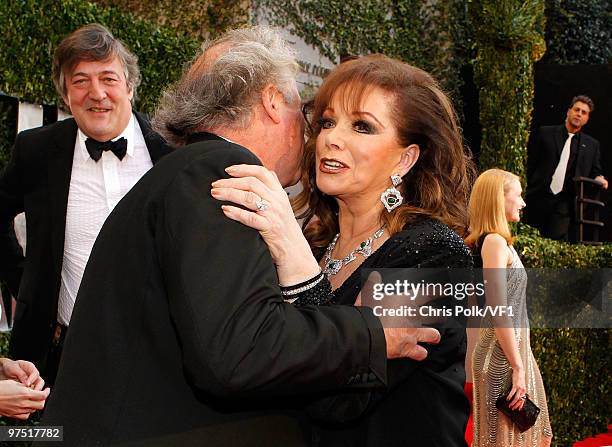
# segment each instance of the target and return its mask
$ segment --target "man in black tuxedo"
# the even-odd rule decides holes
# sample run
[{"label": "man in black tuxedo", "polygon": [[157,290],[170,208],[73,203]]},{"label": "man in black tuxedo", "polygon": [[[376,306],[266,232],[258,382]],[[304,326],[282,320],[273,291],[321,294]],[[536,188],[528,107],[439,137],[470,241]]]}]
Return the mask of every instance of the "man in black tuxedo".
[{"label": "man in black tuxedo", "polygon": [[[269,251],[258,232],[225,217],[218,202],[211,195],[211,182],[228,176],[224,168],[238,163],[261,164],[275,171],[283,185],[298,181],[304,126],[295,77],[299,69],[292,51],[277,33],[263,26],[231,31],[209,45],[177,84],[164,94],[154,121],[162,134],[181,147],[149,171],[109,216],[96,242],[82,282],[57,381],[44,415],[43,424],[64,426],[64,445],[291,446],[309,444],[294,407],[305,397],[327,390],[369,389],[386,383],[386,357],[424,358],[426,352],[416,341],[438,341],[439,335],[434,329],[383,329],[371,309],[348,306],[295,306],[284,301]],[[315,286],[321,270],[315,263],[295,272],[291,282]]]},{"label": "man in black tuxedo", "polygon": [[[17,136],[10,161],[0,177],[0,272],[17,300],[10,349],[12,357],[34,361],[49,384],[53,384],[64,340],[83,272],[96,237],[105,219],[122,197],[159,158],[169,152],[169,148],[158,134],[154,133],[145,117],[132,111],[132,103],[140,78],[136,57],[104,27],[93,23],[77,30],[63,40],[56,50],[53,65],[53,79],[59,93],[74,117],[46,126],[22,132]],[[12,223],[15,216],[25,211],[27,226],[26,258],[14,237]]]},{"label": "man in black tuxedo", "polygon": [[527,182],[525,222],[539,229],[544,237],[560,240],[575,241],[575,190],[573,178],[580,176],[594,178],[607,190],[608,181],[603,177],[601,168],[599,142],[582,131],[594,109],[593,101],[589,97],[582,95],[573,98],[566,115],[566,122],[561,125],[540,127],[531,141],[528,152]]}]

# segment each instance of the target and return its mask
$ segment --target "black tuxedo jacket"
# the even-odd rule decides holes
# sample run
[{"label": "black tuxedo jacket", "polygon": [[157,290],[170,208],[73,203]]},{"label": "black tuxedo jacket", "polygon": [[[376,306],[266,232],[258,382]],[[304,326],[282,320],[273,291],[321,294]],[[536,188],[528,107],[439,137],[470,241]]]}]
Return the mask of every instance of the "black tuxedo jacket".
[{"label": "black tuxedo jacket", "polygon": [[210,195],[212,181],[228,177],[223,168],[240,163],[261,164],[249,150],[209,134],[199,134],[195,142],[166,156],[144,176],[113,210],[98,236],[84,274],[65,344],[56,383],[44,414],[44,425],[63,425],[65,446],[107,445],[254,446],[288,446],[305,444],[304,436],[291,409],[302,395],[322,390],[380,386],[386,382],[386,349],[384,334],[371,309],[348,306],[310,306],[298,308],[282,300],[275,268],[266,245],[256,231],[223,216],[220,203]]},{"label": "black tuxedo jacket", "polygon": [[[66,214],[75,143],[78,129],[74,119],[67,119],[50,125],[22,132],[17,136],[10,161],[0,176],[0,278],[7,280],[10,290],[17,300],[10,350],[12,358],[31,360],[41,369],[44,365],[56,322],[63,256]],[[171,150],[158,134],[154,133],[145,117],[136,113],[137,118],[153,163]],[[27,255],[24,260],[21,249],[16,243],[12,229],[12,222],[15,216],[25,211],[26,215],[27,235]]]},{"label": "black tuxedo jacket", "polygon": [[[528,181],[526,196],[538,196],[550,194],[550,184],[555,170],[559,162],[562,150],[567,137],[567,131],[564,124],[553,126],[542,126],[537,132],[530,145],[528,155],[527,177]],[[581,176],[593,178],[602,174],[600,159],[599,141],[581,131],[575,138],[579,138],[575,171],[571,177]]]}]

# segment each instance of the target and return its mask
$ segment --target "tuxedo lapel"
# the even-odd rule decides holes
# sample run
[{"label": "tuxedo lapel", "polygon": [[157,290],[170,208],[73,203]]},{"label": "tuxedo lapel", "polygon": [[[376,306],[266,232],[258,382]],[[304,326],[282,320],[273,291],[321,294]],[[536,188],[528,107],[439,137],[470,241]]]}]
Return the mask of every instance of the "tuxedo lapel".
[{"label": "tuxedo lapel", "polygon": [[567,133],[564,125],[559,126],[557,130],[554,135],[557,160],[555,164],[555,167],[560,158],[563,147],[565,143],[565,141],[567,137]]},{"label": "tuxedo lapel", "polygon": [[[63,254],[67,206],[76,138],[78,129],[74,119],[67,119],[58,123],[56,128],[47,153],[48,159],[47,165],[48,169],[48,185],[50,225],[52,257],[54,261],[54,269],[61,269]],[[153,163],[171,150],[161,137],[152,130],[150,125],[143,115],[135,113],[141,128]]]},{"label": "tuxedo lapel", "polygon": [[[580,138],[578,142],[577,148],[576,163],[576,176],[583,176],[588,177],[590,174],[590,167],[593,163],[592,159],[594,155],[594,153],[591,146],[586,138]],[[584,168],[588,166],[588,170]]]},{"label": "tuxedo lapel", "polygon": [[134,112],[137,119],[144,137],[153,165],[163,156],[170,152],[172,149],[163,139],[160,135],[154,132],[146,116],[138,112]]},{"label": "tuxedo lapel", "polygon": [[68,119],[59,123],[53,137],[49,143],[50,147],[47,153],[49,207],[51,243],[54,277],[59,279],[63,256],[67,206],[75,145],[77,133],[77,126],[74,119]]}]

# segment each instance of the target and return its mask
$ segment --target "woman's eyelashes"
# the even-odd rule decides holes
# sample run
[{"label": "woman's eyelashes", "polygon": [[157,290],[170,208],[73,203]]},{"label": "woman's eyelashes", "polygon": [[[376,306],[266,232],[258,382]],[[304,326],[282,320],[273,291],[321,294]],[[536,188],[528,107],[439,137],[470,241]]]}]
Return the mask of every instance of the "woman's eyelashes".
[{"label": "woman's eyelashes", "polygon": [[358,120],[353,123],[353,127],[357,132],[362,133],[368,134],[375,133],[374,130],[374,126],[367,121],[365,120]]},{"label": "woman's eyelashes", "polygon": [[[375,128],[372,124],[365,120],[361,119],[357,119],[351,123],[352,128],[358,133],[369,134],[375,133]],[[319,125],[320,129],[330,129],[336,126],[336,122],[332,119],[328,117],[321,117],[319,120]]]},{"label": "woman's eyelashes", "polygon": [[319,127],[322,129],[329,129],[333,127],[334,127],[335,123],[332,119],[325,117],[321,117],[319,120]]}]

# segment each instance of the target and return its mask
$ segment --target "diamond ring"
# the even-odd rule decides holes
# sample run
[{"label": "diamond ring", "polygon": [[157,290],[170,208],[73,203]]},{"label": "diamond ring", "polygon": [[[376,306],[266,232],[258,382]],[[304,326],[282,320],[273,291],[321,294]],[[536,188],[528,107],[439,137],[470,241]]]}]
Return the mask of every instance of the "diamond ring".
[{"label": "diamond ring", "polygon": [[267,201],[263,199],[260,199],[255,202],[255,206],[256,206],[258,212],[264,211],[268,209],[270,205]]}]

